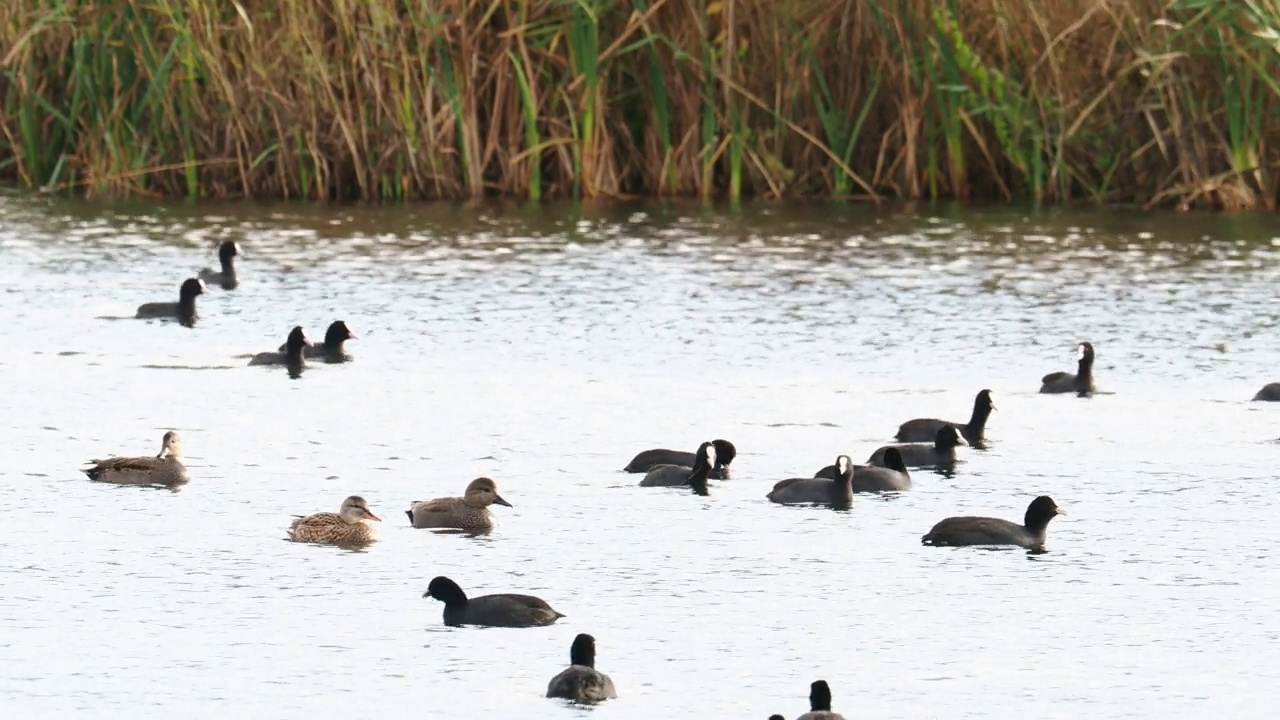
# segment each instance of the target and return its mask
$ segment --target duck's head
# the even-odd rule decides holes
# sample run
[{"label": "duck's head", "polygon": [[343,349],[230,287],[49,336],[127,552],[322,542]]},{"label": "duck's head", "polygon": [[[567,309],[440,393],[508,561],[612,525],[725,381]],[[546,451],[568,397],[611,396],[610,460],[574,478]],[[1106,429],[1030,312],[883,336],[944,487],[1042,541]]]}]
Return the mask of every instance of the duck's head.
[{"label": "duck's head", "polygon": [[481,477],[472,481],[467,487],[464,494],[464,498],[467,504],[476,507],[486,507],[492,504],[497,504],[508,507],[513,506],[498,494],[495,481],[486,477]]},{"label": "duck's head", "polygon": [[162,441],[162,449],[156,457],[160,458],[170,457],[175,458],[182,458],[181,440],[179,434],[175,431],[167,431],[164,435]]},{"label": "duck's head", "polygon": [[365,499],[360,496],[350,496],[344,500],[340,509],[339,514],[344,521],[350,524],[354,524],[366,520],[380,521],[380,518],[371,512]]}]

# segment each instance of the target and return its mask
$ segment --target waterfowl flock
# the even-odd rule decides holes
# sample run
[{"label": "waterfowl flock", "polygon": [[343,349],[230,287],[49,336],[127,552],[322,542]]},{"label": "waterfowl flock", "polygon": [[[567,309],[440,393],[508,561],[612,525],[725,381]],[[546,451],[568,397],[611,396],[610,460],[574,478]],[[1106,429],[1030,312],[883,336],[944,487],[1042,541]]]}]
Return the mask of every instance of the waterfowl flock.
[{"label": "waterfowl flock", "polygon": [[[978,391],[968,421],[952,422],[931,417],[910,419],[899,425],[893,442],[871,450],[864,464],[855,464],[850,454],[840,454],[810,477],[783,478],[761,495],[761,502],[849,510],[860,493],[908,493],[913,486],[912,468],[953,469],[963,451],[986,448],[985,428],[996,406],[990,388]],[[1021,521],[991,517],[961,516],[943,518],[919,538],[921,545],[931,547],[1003,546],[1045,552],[1049,521],[1065,512],[1046,494],[1031,499]],[[433,577],[422,596],[443,603],[443,625],[524,628],[550,625],[567,616],[539,597],[514,592],[469,596],[452,578]],[[695,449],[650,449],[637,453],[621,470],[641,476],[639,487],[686,488],[701,496],[711,493],[710,480],[723,481],[737,476],[735,445],[722,437],[700,442]],[[460,496],[411,501],[404,511],[410,527],[475,534],[490,533],[495,527],[492,505],[513,508],[490,477],[471,479]],[[377,541],[380,518],[360,495],[344,498],[337,511],[295,516],[284,532],[289,541],[360,549]],[[93,459],[82,471],[95,482],[173,487],[189,482],[178,431],[165,432],[160,452],[154,456]],[[138,307],[136,318],[177,320],[182,326],[193,327],[199,318],[195,303],[211,284],[232,291],[241,284],[234,261],[242,255],[238,244],[228,240],[219,247],[220,270],[205,269],[181,283],[177,302],[151,302]],[[550,679],[545,696],[589,705],[619,697],[612,679],[595,668],[596,642],[592,635],[580,633],[570,646],[570,665]],[[336,364],[350,360],[344,343],[357,337],[345,321],[337,320],[329,325],[321,343],[312,343],[301,326],[294,326],[279,349],[252,355],[248,365],[285,365],[296,378],[310,358]],[[1039,393],[1089,397],[1097,392],[1094,377],[1095,347],[1089,342],[1080,342],[1075,372],[1052,372],[1042,377]],[[810,685],[810,709],[799,717],[806,720],[831,720],[843,717],[831,711],[831,690],[825,680]],[[1280,402],[1280,382],[1263,387],[1252,400]]]},{"label": "waterfowl flock", "polygon": [[[240,284],[235,259],[242,256],[240,245],[234,241],[228,240],[220,244],[218,252],[221,268],[217,271],[205,267],[195,276],[184,280],[179,289],[178,302],[149,302],[138,306],[134,317],[140,319],[175,320],[187,328],[193,328],[199,319],[196,299],[204,294],[209,286],[218,286],[225,290],[235,290]],[[288,334],[285,342],[275,351],[260,352],[251,356],[248,364],[253,366],[270,365],[284,365],[292,378],[298,378],[306,367],[308,359],[318,359],[328,363],[342,363],[352,359],[345,349],[346,341],[355,339],[356,335],[344,320],[334,320],[327,329],[322,343],[316,345],[309,340],[301,326],[295,326]]]}]

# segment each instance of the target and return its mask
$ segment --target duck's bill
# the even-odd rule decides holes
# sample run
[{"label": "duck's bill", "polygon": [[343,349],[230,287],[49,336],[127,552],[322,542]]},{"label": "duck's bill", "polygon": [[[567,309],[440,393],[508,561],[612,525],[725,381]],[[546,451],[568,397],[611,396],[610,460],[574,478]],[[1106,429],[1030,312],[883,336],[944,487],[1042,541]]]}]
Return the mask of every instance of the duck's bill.
[{"label": "duck's bill", "polygon": [[511,504],[500,496],[495,495],[494,503],[504,506],[509,507],[513,507]]},{"label": "duck's bill", "polygon": [[381,522],[381,518],[380,518],[371,512],[366,510],[366,514],[368,515],[370,519]]}]

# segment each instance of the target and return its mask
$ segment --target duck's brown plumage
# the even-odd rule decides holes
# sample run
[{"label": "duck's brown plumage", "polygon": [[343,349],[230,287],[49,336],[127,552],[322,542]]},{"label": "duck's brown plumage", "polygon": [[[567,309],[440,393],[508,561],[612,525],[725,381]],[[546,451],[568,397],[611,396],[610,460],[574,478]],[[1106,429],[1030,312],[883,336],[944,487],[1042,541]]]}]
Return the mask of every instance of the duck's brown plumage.
[{"label": "duck's brown plumage", "polygon": [[470,482],[462,497],[452,497],[438,498],[427,501],[414,501],[407,513],[412,525],[416,528],[451,528],[485,533],[493,528],[494,520],[488,506],[495,504],[511,507],[509,503],[498,494],[496,484],[491,478],[481,477]]},{"label": "duck's brown plumage", "polygon": [[290,539],[296,542],[319,543],[341,545],[365,545],[378,539],[376,532],[365,520],[381,520],[369,510],[366,502],[361,496],[350,496],[343,503],[339,513],[323,512],[295,519],[291,524],[289,531]]},{"label": "duck's brown plumage", "polygon": [[162,451],[156,456],[128,457],[118,457],[92,460],[89,467],[82,470],[91,480],[127,484],[148,484],[177,485],[187,482],[189,477],[182,460],[181,440],[176,431],[167,431],[162,439]]}]

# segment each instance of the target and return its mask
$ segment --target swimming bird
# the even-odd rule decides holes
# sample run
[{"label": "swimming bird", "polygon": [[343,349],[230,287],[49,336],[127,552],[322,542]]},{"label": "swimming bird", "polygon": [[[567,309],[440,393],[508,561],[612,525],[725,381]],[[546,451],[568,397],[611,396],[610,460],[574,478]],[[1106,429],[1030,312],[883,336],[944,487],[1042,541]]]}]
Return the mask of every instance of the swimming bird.
[{"label": "swimming bird", "polygon": [[313,514],[309,516],[298,516],[291,524],[288,533],[291,540],[299,542],[357,546],[371,543],[377,539],[376,530],[365,521],[381,521],[378,517],[372,513],[364,497],[352,495],[346,498],[343,502],[338,513],[324,512]]},{"label": "swimming bird", "polygon": [[613,683],[609,676],[595,669],[595,638],[588,634],[577,634],[571,646],[571,665],[553,678],[548,685],[546,697],[568,699],[583,704],[596,703],[608,699],[616,698],[617,694]]},{"label": "swimming bird", "polygon": [[845,455],[839,455],[834,463],[835,479],[817,478],[793,478],[779,481],[766,496],[770,501],[781,504],[797,504],[820,503],[830,505],[837,508],[848,508],[852,503],[853,492],[851,483],[854,475],[854,468],[849,457]]},{"label": "swimming bird", "polygon": [[854,492],[906,491],[911,488],[911,479],[900,453],[896,447],[887,447],[883,456],[884,466],[855,466],[851,484]]},{"label": "swimming bird", "polygon": [[872,465],[883,466],[885,453],[890,448],[897,449],[902,458],[904,465],[911,467],[948,466],[954,465],[956,458],[956,447],[968,444],[954,425],[944,425],[938,430],[933,443],[906,443],[884,446],[876,450],[867,461]]},{"label": "swimming bird", "polygon": [[90,467],[82,470],[91,480],[125,484],[150,484],[174,486],[186,483],[190,479],[182,460],[181,439],[176,431],[168,431],[163,435],[161,452],[153,457],[116,457],[90,461]]},{"label": "swimming bird", "polygon": [[1254,401],[1280,401],[1280,383],[1269,383],[1262,388],[1252,399]]},{"label": "swimming bird", "polygon": [[304,349],[308,341],[303,330],[300,326],[295,326],[287,337],[284,363],[291,378],[296,379],[301,375],[306,365],[304,358]]},{"label": "swimming bird", "polygon": [[[673,465],[691,467],[695,464],[695,453],[665,449],[650,449],[637,454],[624,469],[625,472],[638,473],[646,473],[658,465]],[[736,456],[736,447],[729,440],[717,439],[712,441],[716,453],[713,466],[708,475],[711,479],[728,479],[730,475],[730,465]]]},{"label": "swimming bird", "polygon": [[302,368],[305,364],[306,348],[309,343],[301,326],[296,326],[290,331],[285,343],[278,352],[274,351],[269,351],[256,354],[249,361],[249,366],[274,365],[287,365],[293,368]]},{"label": "swimming bird", "polygon": [[801,715],[797,720],[844,720],[843,716],[831,711],[832,698],[829,686],[825,680],[817,680],[811,684],[810,701],[811,711]]},{"label": "swimming bird", "polygon": [[[867,465],[853,465],[852,491],[856,493],[867,492],[899,491],[910,489],[911,479],[899,451],[892,445],[885,449],[883,466]],[[816,472],[814,478],[834,479],[837,475],[835,465],[828,465]]]},{"label": "swimming bird", "polygon": [[716,450],[713,442],[702,442],[694,456],[694,462],[692,467],[677,465],[657,465],[649,470],[639,484],[643,487],[670,487],[688,485],[700,494],[706,494],[706,481],[710,471],[716,460]]},{"label": "swimming bird", "polygon": [[462,497],[446,497],[423,501],[412,501],[410,509],[406,511],[412,526],[416,528],[452,528],[476,532],[489,532],[495,523],[489,506],[495,504],[513,507],[498,494],[495,481],[486,477],[481,477],[469,482]]},{"label": "swimming bird", "polygon": [[227,290],[235,289],[238,285],[238,278],[233,258],[241,254],[239,246],[235,241],[228,240],[221,243],[218,253],[221,267],[220,272],[208,268],[202,269],[197,276],[206,283],[218,285]]},{"label": "swimming bird", "polygon": [[1042,379],[1042,386],[1038,392],[1054,394],[1075,392],[1078,396],[1083,397],[1095,392],[1093,373],[1094,355],[1094,348],[1090,342],[1081,342],[1078,347],[1078,365],[1076,374],[1065,372],[1056,372],[1045,375]]},{"label": "swimming bird", "polygon": [[550,625],[565,615],[556,611],[540,598],[521,594],[492,594],[469,599],[461,588],[453,580],[440,576],[432,579],[423,597],[431,597],[444,603],[444,623],[449,626],[472,625],[503,627],[526,627]]},{"label": "swimming bird", "polygon": [[176,318],[182,326],[193,327],[198,317],[196,309],[196,297],[204,293],[204,283],[196,278],[189,278],[183,282],[180,288],[179,301],[175,303],[163,302],[146,303],[138,307],[135,317],[146,319],[167,319]]},{"label": "swimming bird", "polygon": [[1047,525],[1055,516],[1065,514],[1049,496],[1039,496],[1032,501],[1026,511],[1023,525],[1003,519],[986,517],[951,517],[938,522],[922,539],[922,544],[936,546],[1013,545],[1028,548],[1043,548],[1046,540]]},{"label": "swimming bird", "polygon": [[934,418],[919,418],[907,421],[900,426],[895,437],[901,442],[932,442],[935,438],[938,430],[947,425],[955,425],[969,444],[975,447],[983,447],[985,427],[991,412],[997,409],[992,399],[991,390],[983,389],[976,395],[970,420],[966,423],[953,423]]},{"label": "swimming bird", "polygon": [[[319,358],[331,363],[338,363],[347,361],[352,358],[345,352],[344,342],[357,337],[344,321],[338,320],[330,324],[326,331],[324,342],[318,345],[308,342],[304,349],[304,353],[307,358]],[[283,353],[287,346],[283,345],[278,349]]]}]

